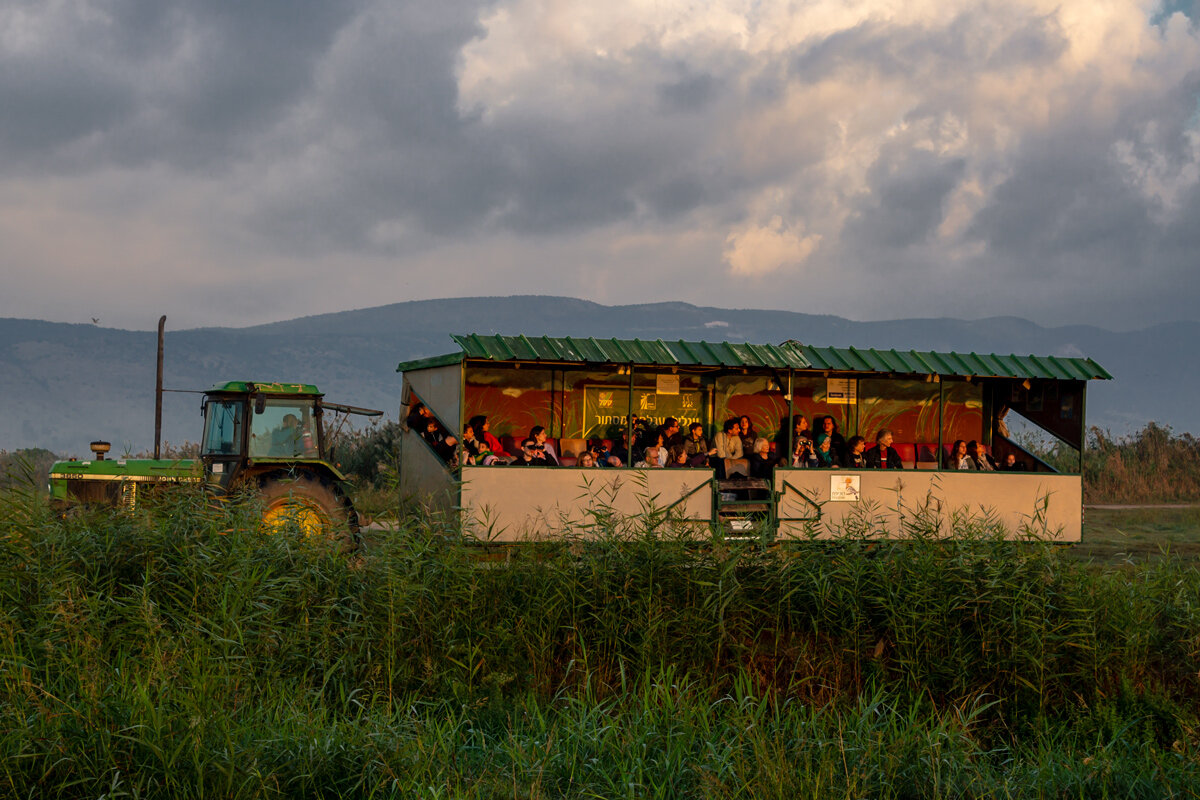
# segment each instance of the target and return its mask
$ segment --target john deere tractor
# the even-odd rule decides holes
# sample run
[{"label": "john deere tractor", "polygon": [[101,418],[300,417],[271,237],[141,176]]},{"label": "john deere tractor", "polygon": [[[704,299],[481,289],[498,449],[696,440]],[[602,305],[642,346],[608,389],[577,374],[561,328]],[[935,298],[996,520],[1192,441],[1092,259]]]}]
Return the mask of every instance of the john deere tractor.
[{"label": "john deere tractor", "polygon": [[353,542],[358,533],[358,517],[345,490],[345,478],[331,462],[324,418],[326,411],[377,416],[380,411],[326,402],[316,385],[235,381],[216,385],[203,394],[204,425],[199,460],[106,459],[107,442],[92,442],[93,460],[58,462],[52,467],[50,485],[52,499],[62,503],[136,504],[138,494],[165,483],[200,481],[222,496],[246,490],[257,492],[263,500],[263,523],[269,530],[293,523],[306,533],[322,533]]}]

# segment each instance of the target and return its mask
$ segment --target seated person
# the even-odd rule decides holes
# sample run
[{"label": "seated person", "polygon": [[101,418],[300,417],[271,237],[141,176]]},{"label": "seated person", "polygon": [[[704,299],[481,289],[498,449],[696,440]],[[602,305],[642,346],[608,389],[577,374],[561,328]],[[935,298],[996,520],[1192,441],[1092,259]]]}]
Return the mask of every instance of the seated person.
[{"label": "seated person", "polygon": [[642,468],[662,468],[665,462],[665,448],[660,445],[650,445],[644,449],[644,456],[641,460],[634,464],[635,467]]},{"label": "seated person", "polygon": [[457,463],[457,440],[452,436],[446,436],[441,432],[440,425],[436,419],[431,416],[426,419],[425,429],[421,432],[421,436],[445,463],[452,465]]},{"label": "seated person", "polygon": [[619,433],[621,443],[613,447],[611,451],[611,457],[616,458],[619,463],[613,466],[622,466],[630,463],[630,450],[628,442],[628,434],[626,430],[622,429]]},{"label": "seated person", "polygon": [[664,437],[662,444],[669,449],[679,444],[682,444],[683,436],[678,421],[673,417],[667,417],[663,424],[656,432]]},{"label": "seated person", "polygon": [[816,468],[820,466],[813,443],[809,438],[805,437],[796,440],[791,461],[791,466],[798,468]]},{"label": "seated person", "polygon": [[693,466],[690,462],[691,460],[687,452],[682,445],[677,445],[670,449],[668,456],[668,468],[687,468]]},{"label": "seated person", "polygon": [[[802,439],[807,439],[811,442],[811,433],[807,419],[803,414],[796,414],[791,417],[792,430],[790,439],[794,457],[797,442]],[[789,436],[786,426],[787,418],[785,417],[781,422],[780,428],[777,432],[775,438],[778,453],[786,452],[789,442]]]},{"label": "seated person", "polygon": [[[651,443],[647,439],[649,435],[650,427],[646,419],[631,414],[628,419],[632,430],[633,440],[634,452],[640,452]],[[620,429],[628,435],[629,428],[622,426]]]},{"label": "seated person", "polygon": [[486,444],[491,452],[498,460],[505,461],[511,460],[514,456],[506,452],[498,439],[490,431],[490,424],[486,415],[477,415],[470,418],[469,422],[475,433],[476,437]]},{"label": "seated person", "polygon": [[463,463],[475,465],[491,465],[497,463],[498,459],[484,441],[476,437],[474,427],[469,423],[464,426],[462,439]]},{"label": "seated person", "polygon": [[866,467],[876,469],[903,469],[902,461],[897,451],[891,447],[893,440],[893,433],[887,428],[878,431],[876,438],[876,446],[866,453]]},{"label": "seated person", "polygon": [[976,470],[983,471],[995,471],[996,467],[995,462],[987,452],[987,445],[972,439],[967,445],[967,455],[973,463]]},{"label": "seated person", "polygon": [[528,437],[521,442],[521,454],[512,462],[512,466],[557,466],[557,461],[546,453],[544,445],[538,443],[534,437]]},{"label": "seated person", "polygon": [[864,437],[856,435],[850,438],[847,443],[847,455],[843,467],[853,469],[862,469],[866,468],[865,450],[866,448]]},{"label": "seated person", "polygon": [[652,449],[655,451],[657,462],[656,466],[663,467],[667,465],[669,458],[669,449],[665,442],[665,436],[661,433],[656,433],[651,436],[652,442],[647,449]]},{"label": "seated person", "polygon": [[967,443],[963,440],[956,440],[952,446],[949,461],[949,468],[956,470],[972,470],[976,469],[974,461],[969,458],[967,451]]},{"label": "seated person", "polygon": [[544,426],[533,426],[528,437],[536,439],[538,444],[543,446],[544,451],[548,457],[554,460],[556,466],[558,455],[555,450],[553,444],[547,441],[548,438]]},{"label": "seated person", "polygon": [[747,474],[748,463],[744,457],[740,435],[740,426],[738,418],[730,418],[724,423],[723,430],[717,433],[714,442],[717,453],[711,462],[717,473],[718,478],[723,479],[734,473]]},{"label": "seated person", "polygon": [[770,453],[770,443],[767,438],[759,436],[754,440],[753,451],[749,458],[749,472],[751,477],[770,480],[775,462]]},{"label": "seated person", "polygon": [[425,420],[432,417],[432,413],[420,401],[414,401],[406,420],[406,424],[408,428],[419,433],[423,431],[425,427]]},{"label": "seated person", "polygon": [[608,466],[619,467],[623,465],[621,459],[611,453],[604,445],[602,441],[593,440],[589,443],[587,452],[589,453],[594,461],[596,466]]},{"label": "seated person", "polygon": [[740,428],[739,421],[735,418],[729,418],[724,424],[722,431],[718,432],[714,440],[714,446],[716,450],[716,456],[723,459],[742,459],[744,454],[742,442],[740,436]]},{"label": "seated person", "polygon": [[689,466],[698,467],[707,466],[710,457],[716,456],[717,452],[716,448],[711,446],[703,434],[703,425],[697,421],[689,426],[687,438],[683,441],[682,446],[688,457]]},{"label": "seated person", "polygon": [[596,467],[597,463],[593,454],[590,450],[584,450],[578,457],[576,466],[583,468],[589,468]]},{"label": "seated person", "polygon": [[834,455],[834,459],[840,464],[844,459],[846,451],[846,443],[842,435],[838,432],[836,420],[831,415],[825,415],[821,420],[821,424],[817,433],[819,434],[823,433],[831,438],[831,450]]},{"label": "seated person", "polygon": [[1027,466],[1025,461],[1018,459],[1016,454],[1011,452],[1006,455],[1003,465],[998,468],[1003,471],[1027,471]]},{"label": "seated person", "polygon": [[817,468],[833,468],[840,467],[841,464],[833,448],[833,437],[825,433],[818,433],[816,436],[814,453]]},{"label": "seated person", "polygon": [[283,416],[280,426],[271,431],[270,438],[269,455],[275,457],[295,457],[301,455],[305,449],[302,440],[304,433],[301,428],[299,418],[294,414],[288,413]]},{"label": "seated person", "polygon": [[749,454],[754,452],[754,443],[760,437],[755,429],[749,415],[741,415],[738,419],[739,429],[738,433],[742,443],[743,452]]}]

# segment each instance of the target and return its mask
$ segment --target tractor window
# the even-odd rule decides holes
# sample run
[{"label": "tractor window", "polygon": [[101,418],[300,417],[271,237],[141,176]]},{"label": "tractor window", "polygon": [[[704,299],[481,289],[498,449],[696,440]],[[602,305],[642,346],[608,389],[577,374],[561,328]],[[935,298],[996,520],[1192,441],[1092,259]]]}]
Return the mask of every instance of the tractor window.
[{"label": "tractor window", "polygon": [[317,458],[317,435],[312,399],[305,402],[292,399],[266,399],[264,412],[251,414],[250,458]]},{"label": "tractor window", "polygon": [[240,400],[211,400],[206,404],[205,425],[203,440],[203,454],[238,454],[240,447],[244,403]]}]

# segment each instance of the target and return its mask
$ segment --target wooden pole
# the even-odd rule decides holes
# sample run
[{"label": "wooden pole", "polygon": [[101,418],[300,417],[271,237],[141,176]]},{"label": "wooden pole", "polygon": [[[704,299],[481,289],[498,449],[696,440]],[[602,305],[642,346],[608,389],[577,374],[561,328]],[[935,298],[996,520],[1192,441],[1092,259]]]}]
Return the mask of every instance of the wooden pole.
[{"label": "wooden pole", "polygon": [[157,357],[155,411],[154,448],[153,455],[154,459],[161,459],[161,435],[162,413],[163,378],[164,342],[164,332],[166,317],[164,314],[160,319],[158,325]]}]

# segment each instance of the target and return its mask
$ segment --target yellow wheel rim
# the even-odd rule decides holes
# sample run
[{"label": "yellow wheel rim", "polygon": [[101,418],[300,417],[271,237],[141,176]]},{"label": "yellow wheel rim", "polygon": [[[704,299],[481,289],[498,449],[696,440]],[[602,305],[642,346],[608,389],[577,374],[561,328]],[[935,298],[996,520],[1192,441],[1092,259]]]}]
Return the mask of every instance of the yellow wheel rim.
[{"label": "yellow wheel rim", "polygon": [[289,529],[296,529],[306,536],[323,536],[329,528],[329,522],[321,510],[299,498],[294,498],[274,504],[265,510],[263,516],[263,525],[269,533]]}]

